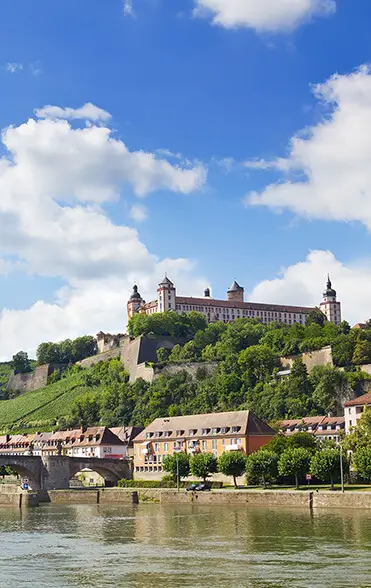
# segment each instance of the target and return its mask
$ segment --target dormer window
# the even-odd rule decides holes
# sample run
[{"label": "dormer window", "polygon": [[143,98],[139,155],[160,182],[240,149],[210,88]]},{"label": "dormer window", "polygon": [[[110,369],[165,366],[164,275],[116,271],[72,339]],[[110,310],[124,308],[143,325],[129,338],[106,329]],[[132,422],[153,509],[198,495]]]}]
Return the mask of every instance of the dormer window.
[{"label": "dormer window", "polygon": [[209,434],[210,430],[209,428],[204,428],[201,430],[201,434],[204,435],[205,435]]},{"label": "dormer window", "polygon": [[95,441],[98,442],[100,438],[100,434],[97,434],[95,437]]},{"label": "dormer window", "polygon": [[176,436],[179,437],[183,436],[184,434],[184,430],[177,430],[176,432]]},{"label": "dormer window", "polygon": [[238,433],[241,429],[241,427],[232,427],[232,433]]},{"label": "dormer window", "polygon": [[214,435],[219,433],[220,429],[221,428],[212,428],[212,434]]},{"label": "dormer window", "polygon": [[193,436],[196,435],[197,431],[197,429],[190,429],[189,432],[189,436]]},{"label": "dormer window", "polygon": [[151,432],[147,432],[146,434],[146,438],[148,439],[152,437],[152,433]]},{"label": "dormer window", "polygon": [[222,427],[220,430],[220,431],[222,434],[226,434],[228,432],[229,428],[230,427]]}]

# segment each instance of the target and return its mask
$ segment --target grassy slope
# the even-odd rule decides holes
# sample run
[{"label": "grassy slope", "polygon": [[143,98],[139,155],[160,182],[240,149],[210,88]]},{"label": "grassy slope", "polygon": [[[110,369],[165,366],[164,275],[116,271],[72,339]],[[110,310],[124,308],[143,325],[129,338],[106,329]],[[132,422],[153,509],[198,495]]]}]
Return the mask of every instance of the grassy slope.
[{"label": "grassy slope", "polygon": [[[57,420],[62,417],[70,417],[72,406],[75,400],[86,392],[86,388],[81,378],[81,374],[73,374],[55,383],[34,392],[29,392],[10,400],[0,401],[0,431],[22,431],[26,430],[30,432],[37,430],[48,430],[55,425]],[[94,390],[99,393],[99,387]]]}]

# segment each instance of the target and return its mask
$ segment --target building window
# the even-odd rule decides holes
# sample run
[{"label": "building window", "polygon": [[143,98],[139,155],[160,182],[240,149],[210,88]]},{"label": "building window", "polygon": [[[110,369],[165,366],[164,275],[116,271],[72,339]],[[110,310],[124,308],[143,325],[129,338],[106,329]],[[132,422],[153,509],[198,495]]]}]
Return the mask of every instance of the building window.
[{"label": "building window", "polygon": [[207,442],[208,441],[204,440],[202,442],[202,449],[204,452],[207,448]]},{"label": "building window", "polygon": [[155,443],[154,446],[154,451],[157,453],[159,450],[159,443]]},{"label": "building window", "polygon": [[217,441],[218,440],[214,439],[212,441],[212,449],[215,450],[217,449]]},{"label": "building window", "polygon": [[166,441],[164,444],[164,451],[167,452],[168,450],[168,444]]},{"label": "building window", "polygon": [[241,427],[237,426],[233,426],[232,429],[232,433],[236,433],[240,431]]}]

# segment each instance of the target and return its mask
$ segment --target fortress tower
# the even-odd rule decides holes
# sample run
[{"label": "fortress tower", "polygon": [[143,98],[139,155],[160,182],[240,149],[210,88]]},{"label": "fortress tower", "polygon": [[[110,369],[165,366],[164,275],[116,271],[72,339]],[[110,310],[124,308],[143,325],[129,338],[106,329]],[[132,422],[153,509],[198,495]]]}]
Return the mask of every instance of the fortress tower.
[{"label": "fortress tower", "polygon": [[244,288],[237,283],[235,279],[227,292],[228,300],[229,301],[240,302],[244,303]]},{"label": "fortress tower", "polygon": [[135,313],[137,312],[140,307],[144,302],[139,292],[138,293],[138,288],[136,284],[135,286],[134,284],[132,293],[127,304],[127,306],[128,320]]},{"label": "fortress tower", "polygon": [[332,288],[332,284],[329,275],[328,277],[326,288],[323,294],[323,299],[320,304],[320,308],[323,313],[326,317],[328,321],[333,323],[336,325],[340,324],[341,320],[341,304],[337,301],[336,296],[336,291]]},{"label": "fortress tower", "polygon": [[176,310],[176,289],[174,285],[165,273],[165,276],[158,286],[157,293],[157,300],[158,304],[157,311],[160,312],[165,312],[171,310]]}]

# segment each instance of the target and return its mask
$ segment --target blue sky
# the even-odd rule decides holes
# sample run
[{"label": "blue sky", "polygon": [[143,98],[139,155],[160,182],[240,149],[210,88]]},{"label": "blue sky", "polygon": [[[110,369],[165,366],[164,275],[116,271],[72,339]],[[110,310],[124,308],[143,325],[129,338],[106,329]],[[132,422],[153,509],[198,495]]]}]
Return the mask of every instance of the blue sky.
[{"label": "blue sky", "polygon": [[[147,299],[152,297],[158,279],[167,270],[181,293],[197,295],[209,284],[215,297],[222,297],[235,276],[252,300],[318,304],[327,271],[332,273],[343,307],[344,318],[354,322],[371,316],[370,290],[371,164],[371,91],[369,22],[371,15],[370,1],[294,0],[290,3],[273,0],[260,0],[259,7],[251,0],[97,0],[32,0],[11,0],[0,4],[0,129],[8,128],[1,149],[8,165],[0,173],[0,358],[8,357],[23,347],[32,353],[38,343],[98,330],[123,330],[126,320],[126,298],[134,279]],[[362,295],[356,307],[353,303],[355,283],[362,285]],[[45,110],[37,115],[34,110],[49,106],[70,111]],[[89,103],[102,111],[77,111]],[[141,161],[140,152],[150,154],[151,160]],[[112,155],[110,141],[114,141],[118,151]],[[65,154],[73,151],[72,162]]]}]

